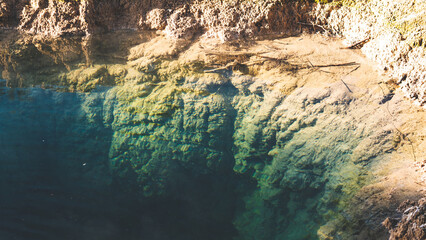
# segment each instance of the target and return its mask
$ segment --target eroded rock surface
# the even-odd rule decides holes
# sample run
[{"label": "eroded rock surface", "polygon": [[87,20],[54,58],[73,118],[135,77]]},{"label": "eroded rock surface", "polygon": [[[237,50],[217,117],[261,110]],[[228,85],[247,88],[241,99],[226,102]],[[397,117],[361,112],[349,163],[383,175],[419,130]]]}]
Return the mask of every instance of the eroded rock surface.
[{"label": "eroded rock surface", "polygon": [[165,0],[157,1],[139,0],[135,1],[123,0],[112,1],[102,0],[77,1],[71,0],[57,1],[53,0],[1,0],[0,5],[0,27],[17,27],[30,33],[58,36],[69,34],[88,34],[101,31],[108,31],[120,29],[145,29],[162,30],[172,39],[190,39],[194,36],[203,34],[206,38],[217,38],[224,42],[245,37],[264,37],[269,35],[301,33],[302,27],[324,31],[344,37],[349,46],[361,47],[364,54],[374,60],[400,84],[407,96],[423,107],[426,100],[426,60],[424,48],[426,21],[424,17],[425,2],[411,0],[397,1],[368,1],[364,0],[335,2],[328,4],[316,4],[311,1],[295,1],[273,0],[249,1],[234,0],[230,1],[195,1],[185,0],[175,1]]},{"label": "eroded rock surface", "polygon": [[291,32],[295,29],[299,30],[300,23],[305,16],[310,5],[308,2],[286,2],[275,0],[265,0],[257,2],[251,1],[191,1],[187,0],[177,1],[162,0],[153,2],[145,0],[131,1],[101,1],[97,0],[81,1],[67,0],[63,1],[45,0],[32,0],[27,2],[7,1],[2,4],[2,22],[14,22],[20,26],[19,28],[27,32],[52,36],[58,36],[66,34],[88,34],[99,31],[122,29],[131,29],[144,28],[160,30],[164,30],[170,38],[191,38],[195,33],[204,32],[209,37],[217,37],[225,41],[245,37],[252,37],[263,34]]},{"label": "eroded rock surface", "polygon": [[316,23],[327,27],[331,33],[339,35],[345,38],[348,46],[354,46],[359,47],[366,56],[376,61],[382,69],[386,71],[402,88],[406,95],[417,103],[423,106],[426,102],[426,63],[425,42],[426,20],[424,12],[426,5],[425,1],[412,1],[408,0],[398,1],[378,1],[380,0],[368,1],[363,0],[361,1],[353,1],[351,5],[338,8],[318,5],[313,16],[316,20]]},{"label": "eroded rock surface", "polygon": [[78,2],[80,1],[65,1],[43,0],[31,0],[30,5],[25,6],[21,14],[21,19],[19,28],[30,33],[39,33],[52,36],[59,36],[69,34],[83,34],[87,32],[87,23],[84,18],[87,5],[86,1]]},{"label": "eroded rock surface", "polygon": [[[391,168],[396,162],[403,164],[412,161],[412,148],[416,156],[423,156],[422,140],[425,134],[420,120],[424,113],[404,101],[400,90],[385,82],[356,52],[340,49],[333,44],[324,44],[333,40],[307,36],[227,45],[202,40],[192,44],[171,40],[166,36],[134,33],[125,39],[117,39],[116,35],[85,38],[60,38],[48,41],[38,38],[12,39],[1,48],[2,77],[6,86],[51,88],[67,92],[102,92],[94,95],[82,96],[78,115],[86,122],[109,129],[108,167],[125,188],[131,186],[145,199],[183,193],[201,200],[193,205],[202,210],[205,198],[197,191],[206,179],[220,179],[225,182],[241,178],[235,196],[229,188],[223,197],[229,201],[239,199],[240,208],[225,218],[237,229],[240,239],[308,238],[381,239],[386,238],[386,231],[379,224],[393,211],[394,205],[411,196],[419,193],[407,176],[416,176],[411,167],[398,178],[392,175],[401,165]],[[225,184],[218,182],[208,186],[219,189]],[[386,184],[386,178],[393,180]]]},{"label": "eroded rock surface", "polygon": [[19,24],[20,15],[24,7],[28,5],[30,1],[31,0],[1,0],[0,3],[0,27],[3,28],[8,28],[17,27]]},{"label": "eroded rock surface", "polygon": [[398,211],[403,214],[400,219],[394,218],[387,218],[382,224],[389,230],[391,235],[389,239],[392,240],[425,239],[426,237],[426,198],[423,198],[416,202],[408,200],[404,202],[399,206]]}]

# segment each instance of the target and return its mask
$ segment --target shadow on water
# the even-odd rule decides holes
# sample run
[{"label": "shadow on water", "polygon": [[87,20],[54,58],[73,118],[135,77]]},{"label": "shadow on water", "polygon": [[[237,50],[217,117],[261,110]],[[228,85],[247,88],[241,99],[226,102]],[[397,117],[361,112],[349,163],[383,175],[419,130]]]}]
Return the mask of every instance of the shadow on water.
[{"label": "shadow on water", "polygon": [[[24,89],[1,88],[3,93],[0,97],[0,159],[2,167],[0,171],[1,196],[0,201],[0,234],[3,239],[132,239],[231,239],[236,233],[231,221],[238,195],[229,173],[207,174],[192,177],[189,171],[184,179],[176,179],[177,184],[172,193],[162,197],[147,198],[139,194],[136,185],[128,184],[122,180],[116,181],[108,168],[108,150],[111,144],[112,131],[105,127],[101,121],[89,123],[81,116],[80,107],[84,98],[81,94],[55,92],[36,88]],[[93,105],[94,111],[102,115],[102,106]],[[93,92],[96,98],[102,99],[105,94],[101,92]]]},{"label": "shadow on water", "polygon": [[[222,239],[226,240],[317,239],[319,235],[330,237],[341,233],[336,231],[355,222],[348,213],[340,214],[352,196],[369,179],[361,159],[373,159],[383,154],[383,147],[377,147],[365,154],[370,142],[360,144],[363,140],[378,138],[388,143],[388,136],[374,136],[374,125],[358,123],[366,120],[350,115],[353,98],[337,82],[322,88],[295,87],[291,81],[299,82],[311,67],[287,63],[282,58],[251,61],[258,55],[247,50],[219,53],[205,49],[204,55],[195,53],[204,47],[204,43],[193,46],[185,43],[181,46],[153,34],[133,32],[80,38],[39,39],[29,36],[4,38],[0,43],[0,83],[0,238],[21,240],[55,239],[110,240],[161,240]],[[285,72],[275,80],[257,73],[276,69]]]},{"label": "shadow on water", "polygon": [[[89,39],[69,38],[46,40],[3,33],[0,52],[0,72],[3,79],[0,83],[0,233],[1,239],[20,240],[80,239],[85,240],[138,240],[245,239],[255,230],[259,234],[250,238],[267,239],[282,227],[275,224],[276,218],[269,214],[274,205],[253,194],[254,198],[244,199],[256,189],[257,182],[249,177],[256,172],[250,169],[246,175],[234,173],[235,158],[234,130],[237,114],[232,102],[239,91],[227,80],[233,73],[226,69],[211,82],[191,82],[192,76],[204,72],[197,64],[174,68],[167,75],[156,60],[141,69],[128,63],[129,48],[147,41],[153,37],[152,33],[129,33],[123,38],[113,36],[94,36]],[[246,208],[261,216],[248,217],[251,223],[244,223]],[[262,210],[251,209],[250,202],[259,200]],[[243,215],[238,228],[235,223],[237,213]],[[138,68],[137,82],[130,73]],[[240,236],[241,228],[248,229],[246,236]],[[260,162],[265,157],[263,153],[256,157]],[[257,220],[260,226],[250,230]],[[287,211],[280,209],[276,214]],[[166,62],[172,57],[165,56]],[[284,193],[283,199],[289,199]]]},{"label": "shadow on water", "polygon": [[[249,73],[248,67],[226,67],[214,73],[205,73],[204,62],[183,63],[175,61],[176,53],[162,55],[155,60],[140,53],[155,50],[142,45],[155,36],[151,33],[126,33],[126,38],[120,35],[49,39],[16,36],[3,33],[0,52],[0,71],[4,80],[0,82],[0,235],[6,239],[27,240],[73,239],[126,240],[179,240],[240,239],[245,240],[276,239],[284,236],[290,239],[316,239],[316,230],[321,223],[318,215],[305,217],[297,211],[315,212],[311,203],[323,189],[321,185],[313,188],[305,187],[305,192],[290,189],[284,181],[283,171],[267,172],[265,165],[273,159],[268,153],[277,142],[275,137],[263,139],[262,127],[274,135],[276,130],[267,125],[268,119],[257,121],[264,117],[251,108],[260,106],[265,97],[262,86],[253,92],[249,88],[253,79],[249,75],[239,78],[237,85],[231,82],[234,70]],[[283,179],[283,187],[277,186],[275,177]],[[140,55],[136,60],[128,59],[129,54]],[[292,219],[301,216],[295,224]],[[310,224],[306,231],[305,222]]]}]

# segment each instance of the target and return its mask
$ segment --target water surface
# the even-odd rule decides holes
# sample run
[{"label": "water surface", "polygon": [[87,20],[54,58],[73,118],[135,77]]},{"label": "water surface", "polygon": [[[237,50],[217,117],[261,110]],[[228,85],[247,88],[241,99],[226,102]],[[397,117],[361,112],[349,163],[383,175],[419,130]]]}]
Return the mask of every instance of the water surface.
[{"label": "water surface", "polygon": [[[177,58],[191,47],[184,43],[169,54],[157,54],[146,46],[155,46],[153,33],[127,33],[126,37],[111,35],[94,36],[90,39],[68,38],[47,41],[29,37],[14,37],[9,34],[2,42],[0,96],[0,159],[1,163],[0,234],[5,239],[266,239],[317,239],[320,234],[332,234],[319,227],[354,221],[344,210],[347,202],[367,180],[369,163],[391,149],[388,133],[374,134],[372,122],[358,120],[356,104],[361,104],[339,81],[323,87],[288,87],[282,84],[308,76],[306,67],[271,59],[269,65],[288,69],[281,76],[288,77],[279,81],[256,75],[259,66],[250,64],[240,55],[221,56],[212,62],[184,61]],[[240,63],[222,67],[237,58]],[[374,148],[368,145],[372,138],[377,140]]]}]

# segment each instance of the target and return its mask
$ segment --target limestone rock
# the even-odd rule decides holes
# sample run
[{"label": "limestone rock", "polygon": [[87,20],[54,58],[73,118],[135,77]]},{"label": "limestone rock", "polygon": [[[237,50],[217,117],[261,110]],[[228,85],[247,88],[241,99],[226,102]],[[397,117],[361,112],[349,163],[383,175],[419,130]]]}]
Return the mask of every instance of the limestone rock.
[{"label": "limestone rock", "polygon": [[426,100],[425,93],[426,91],[425,86],[426,78],[424,74],[426,66],[425,57],[424,43],[426,27],[426,19],[424,16],[424,11],[426,4],[424,1],[413,1],[409,0],[397,1],[386,0],[384,1],[378,0],[368,1],[362,0],[353,2],[353,6],[345,6],[337,8],[325,5],[317,5],[316,9],[312,16],[316,23],[325,27],[330,33],[339,35],[345,38],[348,46],[360,43],[357,47],[362,47],[362,52],[368,57],[376,61],[380,66],[384,70],[401,85],[407,97],[414,100],[419,105],[424,106]]},{"label": "limestone rock", "polygon": [[398,209],[402,214],[401,218],[397,223],[397,220],[388,218],[382,223],[389,231],[391,235],[389,239],[392,240],[399,240],[426,239],[426,198],[422,198],[417,202],[410,201],[408,200],[402,203]]},{"label": "limestone rock", "polygon": [[142,25],[146,25],[148,29],[151,29],[162,30],[167,26],[167,22],[166,17],[167,11],[164,9],[160,9],[156,8],[148,12],[145,21],[140,24]]},{"label": "limestone rock", "polygon": [[20,14],[25,6],[29,4],[29,0],[0,0],[0,28],[9,28],[18,26]]},{"label": "limestone rock", "polygon": [[23,10],[19,28],[31,33],[49,35],[55,37],[67,34],[82,34],[86,33],[88,27],[84,17],[87,1],[82,1],[82,2],[70,0],[65,1],[43,0],[32,0],[30,5],[27,5]]},{"label": "limestone rock", "polygon": [[195,18],[192,14],[187,6],[185,6],[174,11],[167,20],[167,25],[164,31],[170,38],[177,39],[191,39],[197,30],[198,30],[199,26]]}]

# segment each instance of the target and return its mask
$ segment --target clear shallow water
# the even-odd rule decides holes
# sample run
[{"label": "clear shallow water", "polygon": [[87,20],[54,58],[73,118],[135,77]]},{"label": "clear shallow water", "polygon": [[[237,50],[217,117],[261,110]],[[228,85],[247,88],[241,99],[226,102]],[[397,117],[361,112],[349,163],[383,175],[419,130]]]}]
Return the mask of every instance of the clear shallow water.
[{"label": "clear shallow water", "polygon": [[[0,235],[8,239],[212,239],[258,240],[283,239],[314,239],[331,233],[326,230],[357,221],[346,210],[350,199],[368,179],[368,163],[389,149],[388,133],[375,135],[375,126],[356,118],[356,106],[351,109],[354,99],[346,94],[346,87],[302,88],[286,93],[279,88],[270,88],[272,80],[255,78],[246,65],[243,72],[235,68],[222,69],[215,73],[203,72],[208,67],[198,61],[182,63],[173,56],[147,57],[143,43],[150,40],[153,34],[128,34],[125,38],[120,35],[95,36],[89,40],[76,38],[51,40],[3,38],[1,70],[4,79],[0,83],[0,184]],[[372,147],[370,138],[379,143]]]}]

